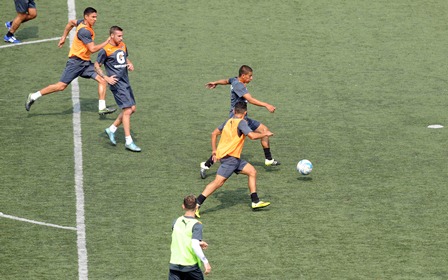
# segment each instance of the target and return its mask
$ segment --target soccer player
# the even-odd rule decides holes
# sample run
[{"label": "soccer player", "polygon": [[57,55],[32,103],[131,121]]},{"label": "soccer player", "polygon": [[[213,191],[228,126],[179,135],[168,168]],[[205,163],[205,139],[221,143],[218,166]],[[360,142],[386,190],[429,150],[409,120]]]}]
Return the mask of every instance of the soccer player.
[{"label": "soccer player", "polygon": [[185,211],[185,214],[174,221],[172,229],[171,253],[169,271],[169,280],[181,280],[185,279],[194,280],[199,280],[204,279],[201,267],[204,267],[206,276],[211,272],[211,266],[203,252],[209,246],[206,242],[202,240],[202,233],[203,227],[202,223],[195,219],[195,210],[197,209],[196,198],[193,194],[185,197],[182,206]]},{"label": "soccer player", "polygon": [[[221,165],[218,169],[215,179],[207,185],[201,194],[197,197],[198,208],[196,211],[196,217],[200,218],[199,209],[207,197],[223,185],[230,176],[234,173],[248,175],[248,186],[252,203],[252,209],[259,209],[270,205],[270,202],[264,202],[260,200],[257,194],[256,183],[256,170],[251,164],[240,158],[246,135],[252,140],[260,139],[273,136],[273,133],[267,129],[260,132],[254,131],[250,128],[246,119],[247,109],[247,103],[243,101],[239,101],[234,106],[234,111],[233,116],[222,124],[212,132],[211,140],[212,148],[212,161],[220,160]],[[218,146],[216,144],[218,135],[221,135]]]},{"label": "soccer player", "polygon": [[113,80],[106,80],[107,78],[103,78],[95,73],[94,65],[90,60],[91,54],[99,51],[109,42],[110,36],[106,41],[96,46],[94,42],[95,34],[93,27],[97,20],[97,12],[93,7],[89,7],[84,10],[84,16],[83,20],[69,20],[65,28],[57,47],[62,47],[65,42],[67,36],[72,28],[76,27],[76,33],[69,54],[69,58],[66,64],[66,67],[59,82],[50,85],[34,93],[29,94],[25,104],[25,108],[28,112],[32,104],[40,97],[56,92],[63,91],[75,78],[79,77],[95,79],[98,83],[99,107],[98,113],[101,115],[113,113],[116,109],[106,107],[106,97],[107,83],[113,83]]},{"label": "soccer player", "polygon": [[22,23],[32,20],[37,17],[37,10],[36,5],[34,0],[14,0],[17,14],[13,21],[9,21],[5,23],[6,28],[8,29],[8,33],[4,37],[4,41],[10,43],[20,43],[20,41],[15,38],[14,34],[18,29]]},{"label": "soccer player", "polygon": [[[242,65],[239,70],[239,76],[228,79],[223,79],[207,83],[206,88],[213,89],[220,85],[225,85],[230,84],[230,95],[231,99],[230,113],[229,118],[233,117],[233,110],[236,103],[241,101],[248,102],[254,105],[266,108],[269,112],[274,113],[276,107],[268,103],[260,101],[253,97],[248,91],[247,84],[251,82],[253,78],[253,72],[252,68],[246,65]],[[274,159],[271,154],[270,148],[269,137],[261,137],[261,144],[263,148],[265,157],[265,166],[275,166],[280,165],[280,162]],[[246,114],[245,118],[251,130],[263,133],[269,130],[265,125],[253,119],[248,118]],[[206,179],[206,172],[214,163],[212,154],[208,160],[200,163],[200,174],[202,179]]]},{"label": "soccer player", "polygon": [[116,145],[115,134],[118,126],[123,125],[126,143],[125,145],[126,149],[136,152],[140,152],[141,150],[133,141],[130,130],[130,121],[131,115],[136,111],[136,105],[132,89],[129,82],[128,71],[134,71],[134,66],[128,57],[128,51],[123,39],[123,29],[118,26],[112,26],[110,29],[110,42],[104,48],[99,51],[95,64],[95,70],[99,76],[106,78],[100,67],[104,64],[108,76],[106,80],[112,80],[110,87],[117,104],[122,110],[122,111],[111,126],[105,129],[105,131],[113,145]]}]

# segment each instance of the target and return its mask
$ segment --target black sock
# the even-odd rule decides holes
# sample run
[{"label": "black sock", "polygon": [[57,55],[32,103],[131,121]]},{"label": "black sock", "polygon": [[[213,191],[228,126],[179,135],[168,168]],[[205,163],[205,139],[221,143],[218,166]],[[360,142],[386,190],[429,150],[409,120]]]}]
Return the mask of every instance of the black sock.
[{"label": "black sock", "polygon": [[270,148],[263,148],[265,156],[266,159],[271,160],[272,160],[272,156],[270,150]]},{"label": "black sock", "polygon": [[258,203],[260,200],[256,192],[250,194],[252,202],[254,203]]},{"label": "black sock", "polygon": [[208,197],[206,197],[201,194],[197,197],[197,204],[202,205],[202,204],[206,199]]},{"label": "black sock", "polygon": [[7,36],[9,37],[14,36],[14,34],[8,31]]},{"label": "black sock", "polygon": [[209,156],[211,157],[206,161],[205,166],[209,167],[210,168],[213,164],[214,163],[213,160],[213,156]]}]

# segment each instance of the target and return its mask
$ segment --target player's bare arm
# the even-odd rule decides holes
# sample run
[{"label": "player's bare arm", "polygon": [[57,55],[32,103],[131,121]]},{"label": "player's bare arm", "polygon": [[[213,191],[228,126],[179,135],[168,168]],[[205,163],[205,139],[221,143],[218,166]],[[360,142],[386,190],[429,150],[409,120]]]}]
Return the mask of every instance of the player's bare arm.
[{"label": "player's bare arm", "polygon": [[229,84],[228,80],[226,79],[220,79],[222,80],[213,81],[215,82],[210,82],[205,85],[207,89],[213,89],[217,87],[217,85],[225,85]]},{"label": "player's bare arm", "polygon": [[267,136],[268,137],[270,137],[274,135],[271,131],[267,130],[263,132],[258,132],[254,131],[250,132],[247,136],[252,140],[255,140],[260,139]]},{"label": "player's bare arm", "polygon": [[216,157],[217,143],[217,139],[219,135],[221,135],[222,132],[217,128],[212,132],[211,136],[211,140],[212,152],[213,161],[216,162]]},{"label": "player's bare arm", "polygon": [[118,78],[117,80],[116,75],[109,76],[105,75],[103,71],[102,72],[101,64],[99,64],[96,60],[94,63],[95,72],[107,82],[108,84],[113,85],[117,83],[118,82]]},{"label": "player's bare arm", "polygon": [[69,21],[64,29],[63,34],[59,41],[58,46],[60,49],[64,44],[66,39],[69,33],[72,29],[72,28],[76,27],[77,21],[75,20],[69,20]]},{"label": "player's bare arm", "polygon": [[109,43],[110,37],[108,37],[104,42],[96,46],[94,42],[89,42],[91,43],[86,44],[86,46],[91,53],[93,53],[97,52],[107,45]]},{"label": "player's bare arm", "polygon": [[250,93],[246,93],[243,97],[251,104],[261,107],[265,107],[269,112],[274,113],[276,109],[276,107],[268,103],[260,101],[253,97],[252,97]]}]

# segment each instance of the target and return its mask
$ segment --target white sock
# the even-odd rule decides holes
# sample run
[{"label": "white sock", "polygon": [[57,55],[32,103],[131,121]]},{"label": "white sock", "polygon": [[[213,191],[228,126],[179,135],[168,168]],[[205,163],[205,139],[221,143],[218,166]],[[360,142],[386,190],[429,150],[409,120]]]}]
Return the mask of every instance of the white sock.
[{"label": "white sock", "polygon": [[41,92],[39,91],[36,92],[31,95],[31,99],[34,100],[36,100],[42,96]]},{"label": "white sock", "polygon": [[98,107],[99,105],[99,110],[102,110],[106,108],[106,101],[104,100],[99,100]]},{"label": "white sock", "polygon": [[127,145],[131,144],[133,141],[132,137],[131,136],[127,136],[125,137],[126,143]]},{"label": "white sock", "polygon": [[117,127],[116,126],[112,124],[109,128],[109,130],[113,133],[115,133],[117,129]]}]

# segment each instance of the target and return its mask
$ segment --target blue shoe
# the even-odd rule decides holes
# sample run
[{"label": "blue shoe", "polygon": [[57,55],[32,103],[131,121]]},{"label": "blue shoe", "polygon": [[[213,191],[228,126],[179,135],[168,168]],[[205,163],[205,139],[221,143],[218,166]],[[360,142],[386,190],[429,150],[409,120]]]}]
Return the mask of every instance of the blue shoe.
[{"label": "blue shoe", "polygon": [[129,144],[125,144],[125,148],[131,151],[136,152],[141,152],[141,148],[137,146],[133,141],[132,143],[128,145]]},{"label": "blue shoe", "polygon": [[5,26],[8,30],[9,31],[11,29],[12,25],[12,21],[7,21],[9,22],[5,22]]},{"label": "blue shoe", "polygon": [[115,134],[116,133],[111,132],[109,128],[106,128],[105,131],[109,138],[110,142],[114,145],[116,145]]},{"label": "blue shoe", "polygon": [[20,43],[22,42],[18,40],[13,36],[9,36],[5,35],[4,37],[4,41],[7,42],[15,44]]}]

